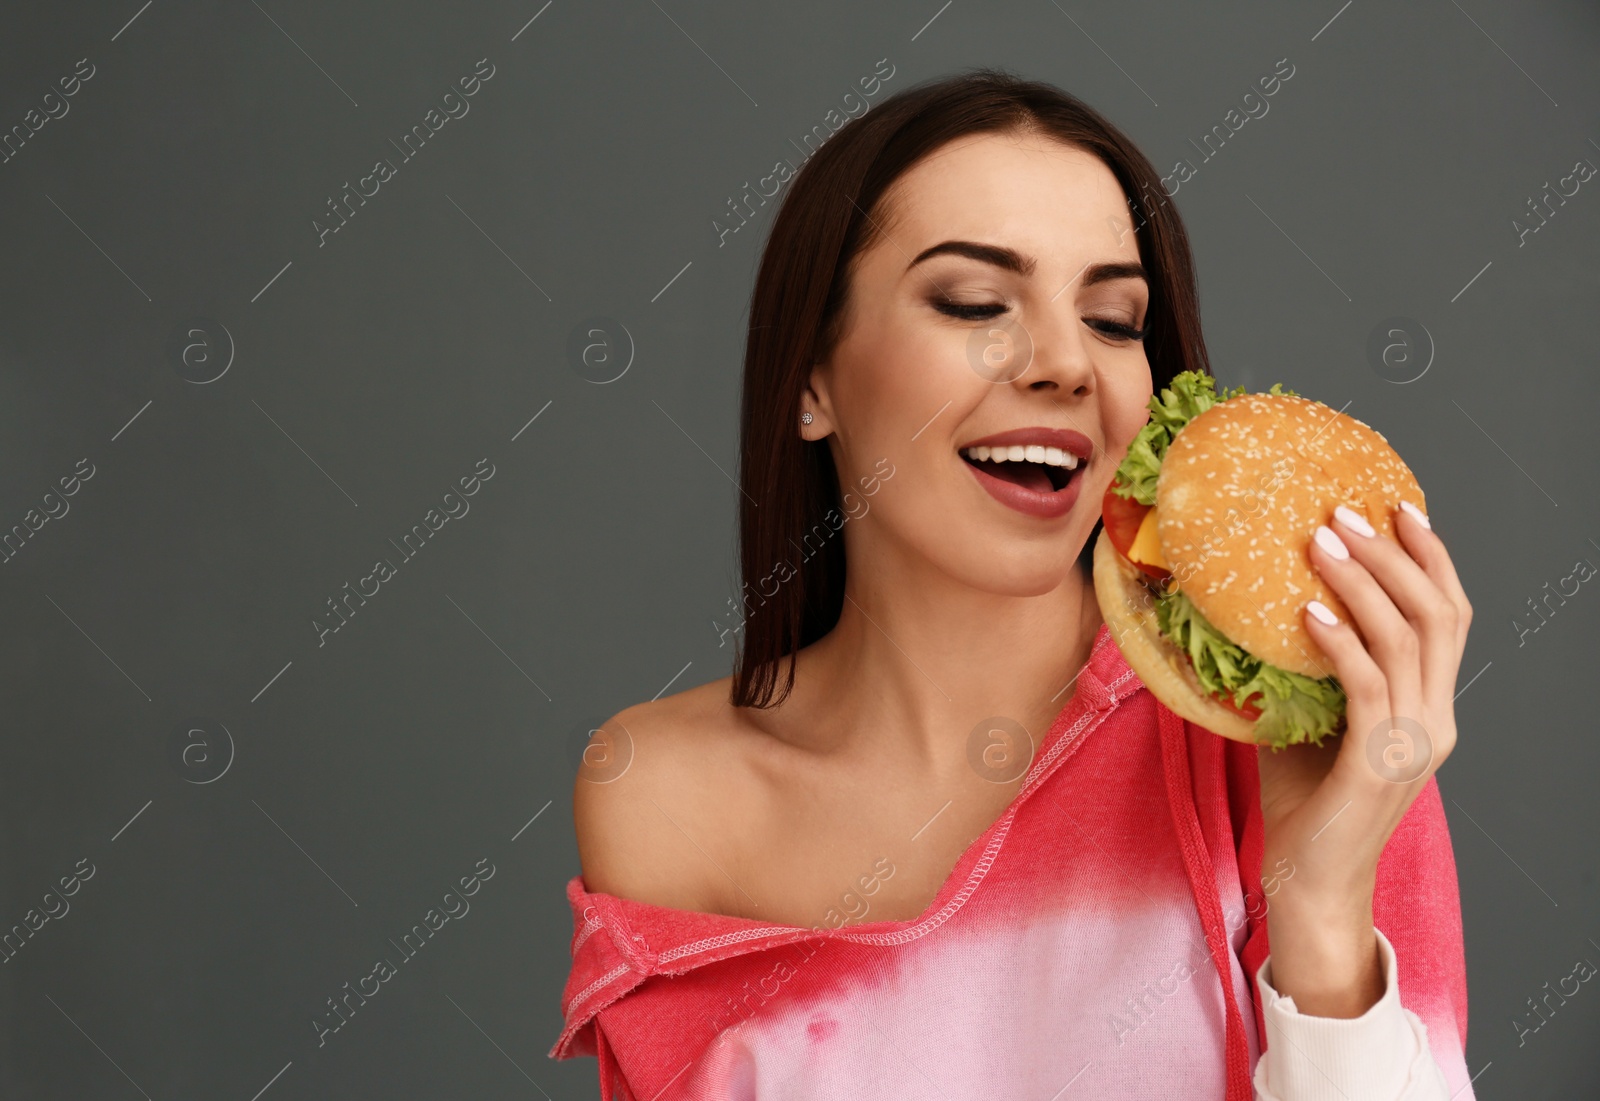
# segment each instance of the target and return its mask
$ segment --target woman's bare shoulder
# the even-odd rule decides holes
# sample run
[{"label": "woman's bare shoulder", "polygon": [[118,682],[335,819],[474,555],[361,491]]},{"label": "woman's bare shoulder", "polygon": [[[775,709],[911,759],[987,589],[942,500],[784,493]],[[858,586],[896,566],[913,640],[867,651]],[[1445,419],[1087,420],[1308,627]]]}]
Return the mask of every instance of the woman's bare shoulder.
[{"label": "woman's bare shoulder", "polygon": [[680,909],[707,910],[716,908],[715,860],[726,825],[731,793],[739,789],[737,744],[753,732],[730,699],[731,678],[724,678],[662,698],[628,707],[606,721],[590,737],[573,789],[574,820],[585,887],[589,890]]}]

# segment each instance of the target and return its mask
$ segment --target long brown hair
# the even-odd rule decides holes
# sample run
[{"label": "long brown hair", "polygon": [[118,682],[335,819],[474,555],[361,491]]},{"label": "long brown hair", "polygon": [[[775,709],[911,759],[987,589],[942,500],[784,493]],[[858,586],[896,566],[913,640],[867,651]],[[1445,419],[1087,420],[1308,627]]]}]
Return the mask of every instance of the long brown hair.
[{"label": "long brown hair", "polygon": [[[930,152],[961,136],[981,132],[1024,132],[1044,135],[1094,154],[1106,164],[1124,189],[1150,291],[1144,345],[1157,392],[1185,369],[1209,372],[1187,235],[1155,169],[1123,133],[1079,99],[1048,83],[1024,80],[1002,70],[982,68],[912,86],[845,125],[802,164],[776,214],[754,285],[745,357],[741,409],[739,548],[745,626],[730,693],[735,706],[771,707],[793,688],[796,651],[827,634],[839,620],[845,589],[845,548],[824,520],[842,508],[837,475],[827,441],[804,441],[797,432],[802,396],[814,364],[828,359],[844,330],[850,279],[856,258],[876,241],[887,212],[878,208],[889,185]],[[1077,560],[1087,569],[1099,522]],[[787,675],[780,687],[778,665],[788,657]]]}]

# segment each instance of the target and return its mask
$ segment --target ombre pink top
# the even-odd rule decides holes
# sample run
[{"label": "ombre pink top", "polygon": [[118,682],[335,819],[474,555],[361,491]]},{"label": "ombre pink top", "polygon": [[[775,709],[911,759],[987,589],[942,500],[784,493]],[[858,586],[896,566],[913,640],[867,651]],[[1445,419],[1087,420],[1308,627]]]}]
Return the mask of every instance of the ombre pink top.
[{"label": "ombre pink top", "polygon": [[[1134,675],[1103,625],[1072,697],[1045,734],[1020,790],[1002,815],[966,849],[928,909],[917,918],[814,929],[662,907],[585,890],[581,875],[567,884],[574,922],[572,965],[563,996],[564,1028],[550,1056],[596,1055],[603,1101],[792,1101],[841,1098],[953,1099],[1208,1098],[1242,1101],[1260,1097],[1338,1096],[1365,1072],[1399,1084],[1382,1098],[1474,1097],[1464,1059],[1468,1004],[1456,869],[1437,782],[1431,778],[1392,836],[1379,863],[1374,909],[1389,985],[1384,1003],[1354,1022],[1297,1016],[1261,975],[1268,953],[1256,750],[1186,722],[1159,703]],[[1262,1091],[1267,1049],[1285,1039],[1274,1091]]]}]

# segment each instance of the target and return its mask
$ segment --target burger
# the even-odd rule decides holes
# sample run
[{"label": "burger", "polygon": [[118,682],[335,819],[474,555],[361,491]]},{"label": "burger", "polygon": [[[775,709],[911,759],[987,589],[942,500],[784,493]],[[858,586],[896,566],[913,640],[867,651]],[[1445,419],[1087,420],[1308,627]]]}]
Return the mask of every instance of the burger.
[{"label": "burger", "polygon": [[1211,375],[1188,370],[1149,401],[1150,419],[1132,443],[1102,501],[1103,530],[1093,552],[1095,594],[1103,616],[1131,668],[1162,703],[1189,721],[1233,740],[1276,747],[1315,743],[1344,730],[1346,697],[1330,660],[1303,626],[1303,608],[1315,598],[1348,623],[1349,612],[1312,565],[1308,548],[1315,532],[1342,503],[1367,518],[1379,536],[1398,541],[1391,518],[1401,499],[1427,507],[1416,478],[1381,434],[1357,420],[1276,384],[1266,393],[1218,390]]}]

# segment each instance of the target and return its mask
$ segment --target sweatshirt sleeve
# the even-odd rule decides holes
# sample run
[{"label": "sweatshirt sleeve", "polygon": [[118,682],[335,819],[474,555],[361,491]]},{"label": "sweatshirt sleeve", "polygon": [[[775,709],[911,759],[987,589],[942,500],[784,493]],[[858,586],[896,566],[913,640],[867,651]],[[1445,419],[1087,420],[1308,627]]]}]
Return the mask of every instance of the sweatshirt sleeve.
[{"label": "sweatshirt sleeve", "polygon": [[[1465,1057],[1468,1017],[1464,943],[1458,883],[1452,845],[1437,776],[1431,776],[1392,834],[1378,863],[1373,904],[1373,921],[1395,963],[1390,992],[1424,1027],[1420,1032],[1446,1082],[1452,1101],[1472,1101],[1475,1095]],[[1270,950],[1262,884],[1263,836],[1255,747],[1229,742],[1228,780],[1242,886],[1257,906],[1247,908],[1249,931],[1239,959],[1246,975],[1259,979]],[[1264,1059],[1280,1041],[1280,1029],[1266,1020],[1267,983],[1259,984],[1253,1004]]]},{"label": "sweatshirt sleeve", "polygon": [[1348,1101],[1351,1097],[1376,1101],[1451,1101],[1444,1077],[1429,1048],[1426,1026],[1416,1014],[1400,1005],[1398,966],[1393,946],[1380,929],[1377,934],[1385,983],[1384,994],[1362,1016],[1349,1019],[1317,1017],[1299,1013],[1292,998],[1281,994],[1271,985],[1270,955],[1255,974],[1268,1034],[1267,1047],[1254,1072],[1254,1087],[1259,1101]]}]

